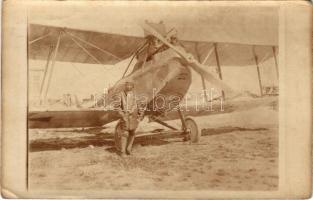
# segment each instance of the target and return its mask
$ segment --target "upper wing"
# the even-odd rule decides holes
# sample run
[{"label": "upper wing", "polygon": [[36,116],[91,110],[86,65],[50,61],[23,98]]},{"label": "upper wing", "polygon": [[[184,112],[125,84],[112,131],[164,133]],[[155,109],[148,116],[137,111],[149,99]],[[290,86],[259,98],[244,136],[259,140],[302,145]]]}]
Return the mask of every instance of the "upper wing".
[{"label": "upper wing", "polygon": [[[256,54],[259,64],[274,56],[273,46],[261,45],[247,44],[225,43],[196,42],[188,41],[181,41],[182,44],[188,52],[193,54],[196,59],[203,64],[211,66],[216,66],[216,53],[217,53],[221,66],[240,66],[255,65],[255,56]],[[277,51],[274,52],[277,54]]]},{"label": "upper wing", "polygon": [[[49,54],[49,49],[56,46],[60,34],[60,42],[57,55],[56,60],[60,61],[71,62],[97,64],[114,64],[129,57],[144,41],[143,37],[128,36],[124,35],[89,31],[42,25],[34,24],[30,24],[28,38],[29,48],[28,55],[30,59],[46,60]],[[254,47],[259,62],[264,61],[273,56],[272,46],[248,44],[224,43],[218,42],[220,43],[216,43],[216,50],[218,53],[220,64],[224,66],[243,66],[256,64],[253,52]],[[202,64],[211,65],[216,65],[215,51],[211,51],[215,44],[213,42],[203,41],[180,41],[186,50],[191,53],[201,62],[206,61]],[[210,56],[207,55],[211,52]]]},{"label": "upper wing", "polygon": [[29,24],[28,41],[28,47],[29,45],[28,55],[30,59],[46,60],[49,54],[49,50],[52,46],[56,46],[60,34],[60,41],[56,58],[59,61],[72,62],[96,64],[114,64],[128,57],[140,46],[144,39],[139,37],[134,37],[115,34],[104,33],[81,30],[33,24]]}]

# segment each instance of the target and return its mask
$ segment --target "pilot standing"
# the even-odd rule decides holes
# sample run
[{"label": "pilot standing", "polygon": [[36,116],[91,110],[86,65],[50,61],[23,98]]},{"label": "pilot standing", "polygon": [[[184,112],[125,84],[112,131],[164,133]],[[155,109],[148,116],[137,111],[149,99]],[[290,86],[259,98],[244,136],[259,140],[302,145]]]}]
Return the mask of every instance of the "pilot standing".
[{"label": "pilot standing", "polygon": [[135,137],[135,132],[138,126],[139,122],[139,121],[143,119],[143,112],[140,112],[140,109],[138,109],[136,98],[134,91],[133,92],[134,87],[134,83],[130,81],[129,81],[125,83],[125,85],[124,89],[119,95],[119,99],[121,100],[119,105],[118,111],[122,118],[120,119],[122,133],[121,134],[121,148],[120,150],[121,156],[124,156],[125,154],[130,155]]}]

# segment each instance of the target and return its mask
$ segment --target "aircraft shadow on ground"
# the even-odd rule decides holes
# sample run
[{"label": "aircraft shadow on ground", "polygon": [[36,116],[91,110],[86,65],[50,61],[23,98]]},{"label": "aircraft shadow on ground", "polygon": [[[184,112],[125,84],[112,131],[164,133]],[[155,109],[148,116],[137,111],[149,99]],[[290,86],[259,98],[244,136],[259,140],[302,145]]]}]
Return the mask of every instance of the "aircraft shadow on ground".
[{"label": "aircraft shadow on ground", "polygon": [[[110,147],[106,149],[111,153],[115,152],[114,143],[114,138],[113,134],[109,133],[98,133],[88,136],[84,136],[68,138],[57,138],[39,139],[30,141],[29,146],[29,151],[32,152],[68,149],[78,148],[95,147]],[[166,139],[173,138],[178,138],[183,136],[172,134],[167,134],[163,135],[162,133],[151,136],[144,136],[136,138],[135,145],[150,146],[148,145],[154,146],[158,146],[167,144],[172,142],[167,141]],[[201,133],[202,137],[222,134],[231,133],[235,131],[261,131],[268,130],[265,128],[249,128],[235,127],[229,126],[231,127],[227,127],[211,128],[203,129]],[[181,140],[176,141],[182,141],[182,137]],[[75,133],[75,131],[72,132]]]}]

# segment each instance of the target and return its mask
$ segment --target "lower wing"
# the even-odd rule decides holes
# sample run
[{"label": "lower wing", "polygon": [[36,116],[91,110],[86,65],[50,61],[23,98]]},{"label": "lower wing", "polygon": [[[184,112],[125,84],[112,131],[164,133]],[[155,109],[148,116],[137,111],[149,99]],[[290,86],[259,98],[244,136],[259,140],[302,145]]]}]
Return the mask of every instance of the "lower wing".
[{"label": "lower wing", "polygon": [[64,128],[85,127],[95,127],[103,125],[119,119],[118,113],[114,111],[96,110],[80,110],[76,111],[34,111],[28,113],[28,128]]}]

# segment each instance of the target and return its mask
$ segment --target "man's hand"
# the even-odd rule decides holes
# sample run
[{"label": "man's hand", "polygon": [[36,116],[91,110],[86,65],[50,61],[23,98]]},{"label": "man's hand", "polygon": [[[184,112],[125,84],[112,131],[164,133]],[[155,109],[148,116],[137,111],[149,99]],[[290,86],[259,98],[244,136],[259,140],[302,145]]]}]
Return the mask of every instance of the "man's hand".
[{"label": "man's hand", "polygon": [[128,119],[128,113],[122,112],[123,111],[119,112],[119,115],[121,116],[121,120],[122,119],[125,121],[129,120]]},{"label": "man's hand", "polygon": [[128,121],[129,116],[129,112],[128,114],[127,112],[123,114],[122,117],[124,121]]},{"label": "man's hand", "polygon": [[138,118],[139,121],[142,121],[144,118],[144,114],[140,114]]}]

